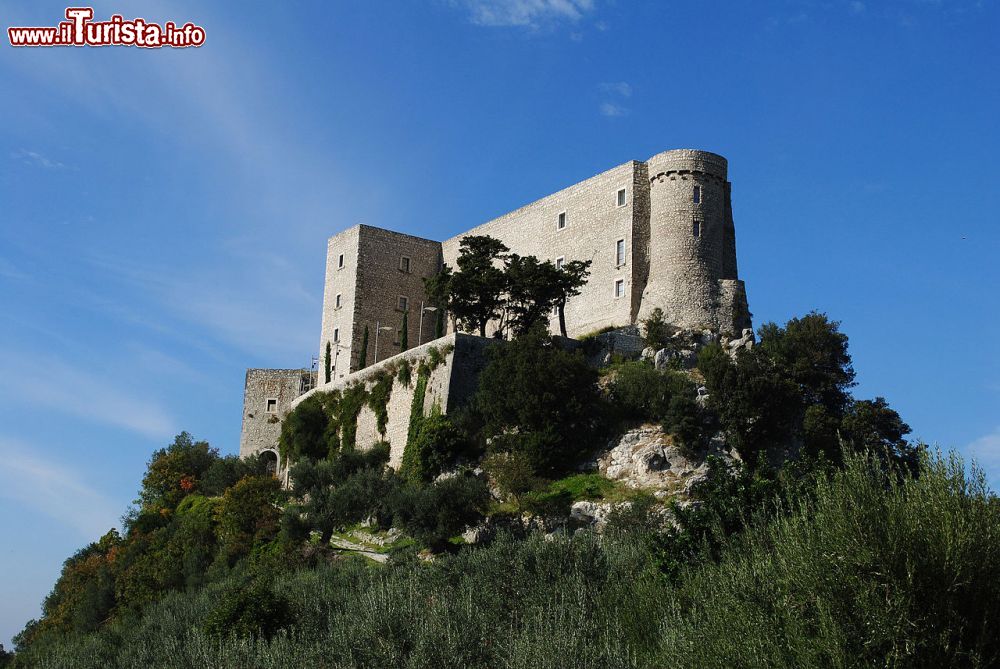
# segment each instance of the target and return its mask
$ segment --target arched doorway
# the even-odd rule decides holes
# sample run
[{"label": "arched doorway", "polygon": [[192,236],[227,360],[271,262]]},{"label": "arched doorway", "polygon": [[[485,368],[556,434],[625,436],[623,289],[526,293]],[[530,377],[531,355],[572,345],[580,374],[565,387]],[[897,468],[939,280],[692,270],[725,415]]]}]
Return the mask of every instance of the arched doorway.
[{"label": "arched doorway", "polygon": [[273,476],[277,476],[278,468],[278,455],[276,452],[269,450],[265,450],[260,453],[258,457],[263,462],[267,473]]}]

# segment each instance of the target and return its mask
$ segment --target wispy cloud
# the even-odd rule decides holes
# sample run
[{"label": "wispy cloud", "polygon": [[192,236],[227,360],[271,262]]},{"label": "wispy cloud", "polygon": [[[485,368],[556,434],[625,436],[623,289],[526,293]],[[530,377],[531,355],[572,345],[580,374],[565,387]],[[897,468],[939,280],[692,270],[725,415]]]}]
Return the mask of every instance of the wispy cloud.
[{"label": "wispy cloud", "polygon": [[[104,377],[47,356],[33,356],[29,352],[6,350],[0,353],[0,374],[6,379],[18,380],[0,385],[0,397],[9,405],[19,404],[37,408],[44,408],[93,422],[127,430],[154,439],[161,439],[174,433],[174,422],[163,407],[151,399],[141,397],[129,392],[129,388],[114,385]],[[39,365],[38,360],[44,360],[44,365]]]},{"label": "wispy cloud", "polygon": [[625,108],[617,104],[609,102],[605,102],[600,105],[600,112],[603,116],[610,117],[618,117],[626,115],[629,111]]},{"label": "wispy cloud", "polygon": [[988,480],[994,491],[1000,491],[1000,425],[993,430],[993,431],[974,440],[962,449],[962,453],[968,458],[975,461],[985,472]]},{"label": "wispy cloud", "polygon": [[0,459],[4,463],[0,470],[0,497],[41,512],[77,532],[85,539],[94,540],[116,525],[121,512],[109,498],[86,484],[81,476],[58,464],[33,453],[38,450],[23,442],[0,437]]},{"label": "wispy cloud", "polygon": [[542,25],[557,22],[576,22],[595,9],[595,0],[453,0],[453,4],[460,6],[468,11],[471,22],[477,25],[503,27],[517,26],[537,28]]},{"label": "wispy cloud", "polygon": [[598,87],[604,99],[599,108],[600,114],[606,117],[620,117],[629,113],[629,109],[625,106],[624,101],[632,97],[633,91],[632,85],[625,81],[619,81],[615,82],[602,82]]},{"label": "wispy cloud", "polygon": [[10,153],[10,158],[31,166],[54,170],[63,169],[66,167],[63,163],[49,158],[37,152],[25,149],[21,149]]},{"label": "wispy cloud", "polygon": [[632,87],[628,82],[622,81],[617,82],[605,82],[600,84],[601,91],[607,94],[612,94],[627,98],[632,96]]}]

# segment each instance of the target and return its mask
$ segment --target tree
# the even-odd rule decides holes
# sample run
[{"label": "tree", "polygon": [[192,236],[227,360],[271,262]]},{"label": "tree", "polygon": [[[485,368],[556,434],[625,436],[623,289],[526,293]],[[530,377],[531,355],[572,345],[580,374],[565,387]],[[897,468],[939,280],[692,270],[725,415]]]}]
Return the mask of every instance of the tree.
[{"label": "tree", "polygon": [[402,322],[400,338],[400,352],[408,350],[408,312],[404,312]]},{"label": "tree", "polygon": [[325,349],[325,360],[324,364],[325,374],[325,383],[331,383],[332,361],[332,347],[331,342],[327,341]]},{"label": "tree", "polygon": [[567,331],[565,319],[565,306],[570,298],[580,294],[580,289],[585,285],[590,274],[589,267],[593,264],[591,260],[584,261],[574,260],[564,264],[562,268],[558,269],[554,288],[555,298],[555,305],[558,310],[560,332],[563,337],[567,337]]},{"label": "tree", "polygon": [[215,511],[220,545],[231,564],[238,558],[248,554],[254,546],[271,540],[277,535],[280,513],[277,505],[284,496],[280,483],[276,478],[268,476],[246,477],[226,491]]},{"label": "tree", "polygon": [[508,247],[498,240],[487,236],[465,236],[460,243],[460,253],[457,261],[458,269],[448,282],[449,310],[463,327],[478,331],[480,336],[486,337],[486,326],[489,321],[500,318],[503,313],[504,301],[507,285],[506,273],[500,264],[507,258]]},{"label": "tree", "polygon": [[369,339],[369,330],[368,325],[365,325],[361,346],[358,359],[358,368],[363,370],[367,365],[367,355]]},{"label": "tree", "polygon": [[498,343],[490,350],[490,359],[480,378],[473,405],[484,425],[483,432],[495,452],[519,451],[527,454],[538,474],[549,475],[571,468],[593,445],[600,414],[596,371],[590,368],[579,353],[571,353],[556,345],[541,326],[537,326],[524,336],[512,342]]},{"label": "tree", "polygon": [[512,254],[506,259],[505,268],[507,295],[503,318],[503,325],[510,329],[515,337],[523,335],[538,323],[547,324],[548,316],[557,303],[557,289],[561,274],[550,261],[541,262],[535,256],[521,256]]},{"label": "tree", "polygon": [[170,510],[174,509],[184,496],[196,490],[203,475],[218,458],[218,450],[210,447],[208,443],[203,441],[195,442],[189,433],[182,431],[168,448],[157,450],[152,456],[143,479],[138,501],[143,510],[157,512],[161,509]]},{"label": "tree", "polygon": [[437,274],[423,279],[424,287],[429,304],[436,308],[435,339],[444,335],[444,328],[445,314],[450,308],[451,283],[453,275],[452,268],[445,263]]},{"label": "tree", "polygon": [[279,441],[279,450],[284,461],[293,461],[303,457],[318,459],[326,456],[329,450],[327,429],[331,420],[325,409],[320,394],[315,394],[306,398],[291,411],[282,423]]},{"label": "tree", "polygon": [[664,311],[657,306],[642,323],[643,325],[643,338],[646,346],[658,350],[663,349],[667,344],[669,336],[668,331],[669,327],[664,317]]},{"label": "tree", "polygon": [[903,464],[912,474],[917,472],[919,462],[919,449],[906,441],[904,437],[912,431],[895,410],[891,409],[884,398],[878,396],[873,400],[856,400],[852,401],[840,426],[840,436],[845,446],[854,451],[870,451],[881,458]]}]

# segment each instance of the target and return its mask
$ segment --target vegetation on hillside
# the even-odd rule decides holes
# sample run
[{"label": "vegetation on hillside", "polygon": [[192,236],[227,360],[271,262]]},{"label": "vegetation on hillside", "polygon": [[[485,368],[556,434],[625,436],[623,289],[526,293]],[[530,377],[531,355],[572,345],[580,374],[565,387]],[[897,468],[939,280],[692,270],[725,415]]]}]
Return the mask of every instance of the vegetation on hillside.
[{"label": "vegetation on hillside", "polygon": [[[845,337],[825,315],[813,314],[760,328],[760,344],[733,359],[718,345],[703,348],[694,373],[656,369],[646,361],[620,362],[597,372],[534,325],[512,342],[495,343],[477,393],[467,410],[446,416],[424,402],[430,364],[401,367],[368,392],[350,388],[304,400],[282,424],[282,453],[294,461],[286,491],[261,463],[227,457],[185,434],[154,454],[121,532],[111,531],[67,560],[38,621],[31,621],[16,639],[16,656],[0,659],[19,667],[303,667],[563,667],[989,666],[1000,661],[1000,507],[977,471],[968,477],[961,462],[929,453],[905,440],[909,428],[882,398],[861,401],[850,396],[854,375]],[[658,422],[693,456],[711,439],[725,439],[741,459],[709,459],[708,475],[691,489],[695,504],[658,500],[581,469],[617,430],[638,422]],[[414,416],[400,471],[388,467],[389,444],[359,451],[353,437],[358,410],[367,403],[377,413],[394,381],[414,388]],[[521,514],[564,519],[575,499],[618,502],[602,535],[588,529],[543,535]],[[379,566],[337,548],[351,532],[386,538]],[[484,527],[476,545],[464,545],[463,529]],[[707,387],[708,399],[697,398],[695,377]]]}]

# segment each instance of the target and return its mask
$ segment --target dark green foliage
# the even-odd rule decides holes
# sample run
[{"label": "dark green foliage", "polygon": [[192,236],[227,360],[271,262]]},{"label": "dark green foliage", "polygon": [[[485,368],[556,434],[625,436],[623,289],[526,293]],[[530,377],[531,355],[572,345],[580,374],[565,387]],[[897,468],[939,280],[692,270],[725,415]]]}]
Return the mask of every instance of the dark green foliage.
[{"label": "dark green foliage", "polygon": [[302,458],[318,459],[326,456],[330,449],[327,432],[330,419],[324,407],[323,393],[315,393],[302,401],[288,414],[282,424],[279,442],[279,450],[284,461],[296,461]]},{"label": "dark green foliage", "polygon": [[502,242],[487,236],[466,236],[461,239],[459,256],[457,260],[458,271],[453,274],[448,282],[448,309],[463,326],[484,336],[486,325],[490,320],[498,319],[503,312],[504,298],[507,287],[505,272],[498,264],[503,262],[509,250]]},{"label": "dark green foliage", "polygon": [[394,504],[396,517],[408,534],[430,547],[440,549],[447,545],[448,540],[462,532],[466,527],[478,521],[486,511],[490,498],[489,490],[483,480],[475,476],[459,474],[424,487],[410,486],[400,489],[399,497]]},{"label": "dark green foliage", "polygon": [[483,467],[488,474],[491,481],[499,490],[502,495],[507,498],[519,496],[531,490],[540,488],[542,483],[535,471],[532,460],[526,453],[518,451],[494,453],[483,459]]},{"label": "dark green foliage", "polygon": [[878,397],[874,400],[854,400],[849,406],[840,427],[840,435],[846,446],[854,452],[869,452],[888,460],[904,463],[907,469],[912,473],[916,473],[919,462],[918,449],[907,442],[904,438],[911,430],[895,410],[891,409],[884,398]]},{"label": "dark green foliage", "polygon": [[203,476],[198,490],[204,495],[213,496],[223,495],[224,491],[246,476],[262,476],[267,473],[266,462],[263,457],[242,459],[235,455],[228,455],[217,459],[208,467]]},{"label": "dark green foliage", "polygon": [[404,312],[402,321],[400,337],[400,350],[405,351],[409,349],[408,338],[408,312]]},{"label": "dark green foliage", "polygon": [[325,375],[325,383],[331,383],[332,361],[332,347],[331,342],[327,341],[325,349],[324,369]]},{"label": "dark green foliage", "polygon": [[400,469],[403,476],[408,479],[413,480],[419,478],[419,474],[412,474],[409,472],[420,472],[420,465],[418,456],[413,446],[420,432],[424,419],[424,407],[426,390],[430,372],[422,362],[418,372],[412,401],[408,429],[408,434]]},{"label": "dark green foliage", "polygon": [[332,413],[334,419],[339,427],[341,440],[340,445],[342,449],[353,449],[356,444],[357,418],[367,399],[367,392],[363,384],[358,383],[345,388],[340,399]]},{"label": "dark green foliage", "polygon": [[218,538],[225,557],[231,564],[240,558],[248,555],[253,547],[270,541],[277,536],[280,513],[278,505],[286,496],[278,480],[270,476],[245,478],[226,491],[215,510]]},{"label": "dark green foliage", "polygon": [[388,419],[387,406],[391,396],[394,379],[392,375],[385,372],[380,372],[375,379],[375,381],[368,393],[367,401],[369,406],[375,414],[377,422],[377,428],[380,434],[385,434]]},{"label": "dark green foliage", "polygon": [[172,510],[184,496],[198,487],[199,481],[218,457],[218,451],[211,448],[207,442],[193,440],[190,434],[182,431],[168,448],[155,451],[147,466],[147,471],[143,479],[138,501],[142,509],[158,512],[162,509]]},{"label": "dark green foliage", "polygon": [[445,332],[445,309],[442,307],[438,307],[435,317],[435,338],[440,338],[444,336]]},{"label": "dark green foliage", "polygon": [[805,405],[820,404],[826,407],[834,414],[842,414],[850,400],[848,392],[854,384],[855,375],[847,349],[848,341],[847,336],[839,331],[839,323],[829,320],[825,314],[813,312],[804,317],[791,319],[783,328],[773,323],[765,323],[759,330],[760,343],[759,348],[781,371],[783,376],[798,385]]},{"label": "dark green foliage", "polygon": [[569,299],[580,294],[580,289],[585,285],[590,274],[589,269],[593,260],[582,261],[578,260],[572,260],[565,263],[562,268],[558,270],[554,278],[553,291],[555,295],[554,301],[558,314],[560,333],[563,337],[567,336],[565,317],[565,307]]},{"label": "dark green foliage", "polygon": [[367,367],[367,361],[369,338],[369,328],[366,324],[363,331],[362,343],[358,355],[358,370]]},{"label": "dark green foliage", "polygon": [[514,342],[494,345],[490,352],[490,360],[480,377],[479,388],[474,400],[476,410],[483,419],[485,437],[492,438],[492,449],[499,452],[517,451],[527,454],[539,475],[550,476],[570,468],[592,450],[599,435],[596,431],[600,416],[599,398],[596,387],[596,372],[590,368],[579,354],[570,353],[555,345],[547,334],[538,328]]},{"label": "dark green foliage", "polygon": [[449,418],[441,414],[439,410],[433,411],[421,421],[413,442],[407,444],[407,452],[411,454],[401,473],[409,480],[416,482],[426,482],[432,480],[446,469],[454,465],[457,459],[468,450],[466,439],[452,423]]},{"label": "dark green foliage", "polygon": [[405,359],[400,362],[396,379],[405,387],[409,387],[412,381],[412,367],[410,361]]},{"label": "dark green foliage", "polygon": [[207,615],[204,624],[204,631],[210,636],[220,639],[231,636],[270,639],[281,630],[287,630],[293,623],[292,607],[287,597],[275,593],[260,580],[255,580],[247,584],[239,584],[227,590],[222,596],[220,601]]},{"label": "dark green foliage", "polygon": [[535,256],[521,256],[510,253],[505,262],[506,296],[504,307],[504,326],[510,330],[515,337],[523,335],[537,324],[547,324],[550,313],[556,305],[557,295],[556,290],[561,273],[551,261],[539,261]]},{"label": "dark green foliage", "polygon": [[14,655],[13,653],[7,652],[4,648],[3,644],[0,644],[0,669],[10,666],[11,662],[13,661]]},{"label": "dark green foliage", "polygon": [[658,350],[665,348],[669,344],[670,326],[666,321],[662,309],[657,306],[646,319],[642,321],[643,330],[642,330],[644,342],[646,346]]}]

